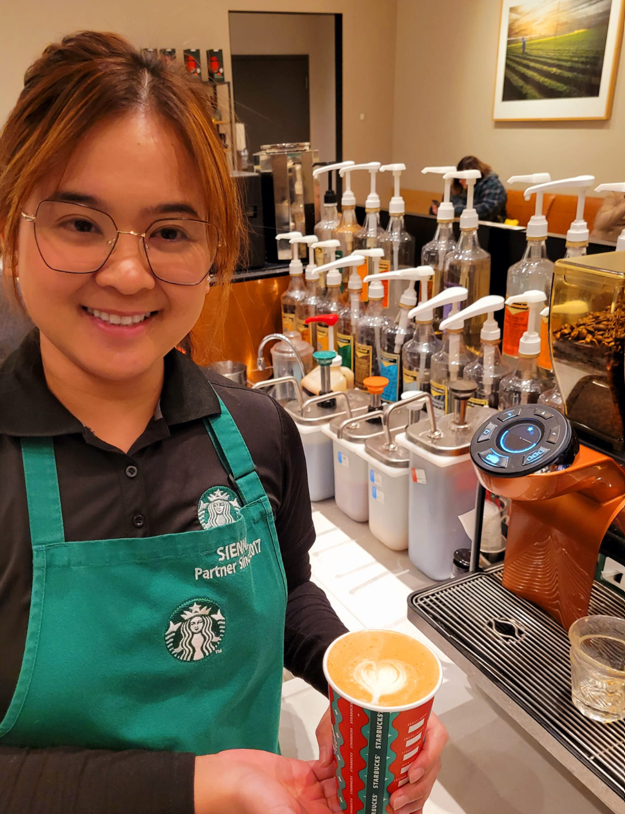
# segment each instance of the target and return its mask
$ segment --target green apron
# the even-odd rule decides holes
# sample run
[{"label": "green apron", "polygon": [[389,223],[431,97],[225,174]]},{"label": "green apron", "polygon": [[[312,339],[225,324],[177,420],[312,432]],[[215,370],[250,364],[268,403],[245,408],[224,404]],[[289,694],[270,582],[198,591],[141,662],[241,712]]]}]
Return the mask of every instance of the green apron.
[{"label": "green apron", "polygon": [[203,530],[154,537],[65,542],[53,439],[24,438],[22,447],[33,554],[33,586],[25,653],[16,691],[0,729],[0,743],[25,747],[50,747],[61,745],[119,750],[138,748],[208,754],[230,748],[251,748],[277,752],[283,661],[286,583],[271,507],[242,436],[222,401],[220,414],[203,422],[228,475],[230,485],[206,490],[197,507]]}]

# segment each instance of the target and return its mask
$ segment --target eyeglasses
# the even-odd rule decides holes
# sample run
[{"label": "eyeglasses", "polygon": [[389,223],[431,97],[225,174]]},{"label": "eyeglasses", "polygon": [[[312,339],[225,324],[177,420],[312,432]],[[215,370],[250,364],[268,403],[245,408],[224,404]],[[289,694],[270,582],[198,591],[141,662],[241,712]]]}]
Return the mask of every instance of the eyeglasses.
[{"label": "eyeglasses", "polygon": [[116,247],[120,235],[133,235],[141,239],[148,264],[153,275],[160,281],[177,285],[194,286],[202,282],[208,274],[215,258],[218,242],[215,226],[203,220],[186,218],[165,218],[157,220],[143,233],[119,230],[110,215],[86,205],[49,200],[40,201],[34,216],[21,212],[25,220],[33,223],[35,240],[44,263],[55,271],[76,274],[95,273],[103,267]]}]

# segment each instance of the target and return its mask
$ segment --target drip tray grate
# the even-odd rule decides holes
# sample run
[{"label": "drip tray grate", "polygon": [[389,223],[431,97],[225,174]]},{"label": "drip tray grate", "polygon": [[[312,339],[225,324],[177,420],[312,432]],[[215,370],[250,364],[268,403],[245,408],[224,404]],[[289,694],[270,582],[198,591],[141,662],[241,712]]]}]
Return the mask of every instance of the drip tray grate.
[{"label": "drip tray grate", "polygon": [[[609,724],[594,722],[582,716],[571,703],[570,685],[569,639],[565,630],[543,610],[505,589],[502,584],[503,566],[498,566],[413,593],[408,599],[410,620],[429,635],[432,629],[439,635],[431,638],[454,660],[446,641],[468,662],[466,672],[473,676],[496,701],[502,694],[519,707],[570,755],[564,759],[562,750],[550,749],[550,742],[536,726],[525,726],[570,769],[575,770],[574,757],[595,777],[586,776],[589,787],[615,810],[625,811],[620,802],[625,800],[625,721]],[[588,613],[625,617],[625,600],[608,587],[595,581]],[[492,684],[493,693],[481,680],[484,676]],[[515,717],[514,706],[506,702],[506,708]]]}]

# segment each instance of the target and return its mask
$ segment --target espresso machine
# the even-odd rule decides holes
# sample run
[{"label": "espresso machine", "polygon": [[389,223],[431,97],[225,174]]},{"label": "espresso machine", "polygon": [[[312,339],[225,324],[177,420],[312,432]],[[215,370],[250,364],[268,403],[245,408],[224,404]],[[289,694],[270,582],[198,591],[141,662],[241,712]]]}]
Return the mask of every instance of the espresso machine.
[{"label": "espresso machine", "polygon": [[[582,716],[572,703],[568,629],[577,619],[591,615],[625,617],[625,251],[558,260],[555,267],[550,307],[549,342],[554,371],[566,414],[540,403],[521,403],[489,417],[477,429],[471,443],[471,457],[479,480],[470,573],[412,594],[408,600],[408,618],[466,672],[469,677],[613,811],[625,814],[625,718],[608,725]],[[480,570],[479,561],[484,497],[487,490],[510,501],[505,563]]]}]

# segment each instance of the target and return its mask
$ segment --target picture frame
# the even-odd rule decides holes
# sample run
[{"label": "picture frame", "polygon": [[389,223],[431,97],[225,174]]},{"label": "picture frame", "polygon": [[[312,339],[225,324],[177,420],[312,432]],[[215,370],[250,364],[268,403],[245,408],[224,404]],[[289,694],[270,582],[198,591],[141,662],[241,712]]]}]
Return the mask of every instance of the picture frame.
[{"label": "picture frame", "polygon": [[625,0],[502,0],[497,61],[493,117],[495,121],[605,120],[610,118],[623,34]]}]

